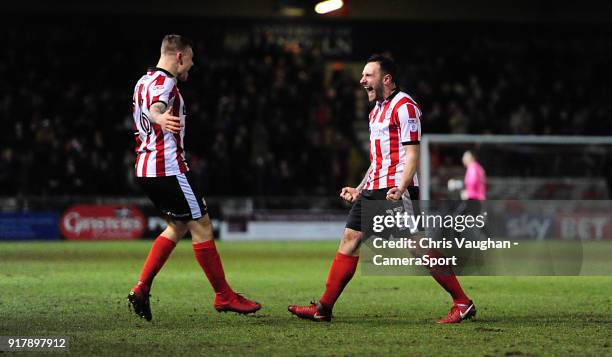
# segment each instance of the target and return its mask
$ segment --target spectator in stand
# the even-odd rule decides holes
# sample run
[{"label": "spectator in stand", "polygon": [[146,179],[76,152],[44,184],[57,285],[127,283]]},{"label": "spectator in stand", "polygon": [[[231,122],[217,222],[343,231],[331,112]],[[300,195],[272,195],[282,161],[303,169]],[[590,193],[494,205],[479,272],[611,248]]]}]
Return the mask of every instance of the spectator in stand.
[{"label": "spectator in stand", "polygon": [[[361,177],[339,177],[359,172],[348,167],[347,156],[359,152],[362,161],[368,161],[352,122],[358,122],[357,108],[365,104],[355,94],[355,77],[351,78],[350,66],[324,57],[317,45],[289,43],[262,31],[262,36],[245,36],[243,41],[232,42],[204,39],[195,47],[217,46],[196,59],[192,81],[182,90],[192,119],[186,139],[191,149],[189,161],[198,161],[199,168],[206,171],[204,189],[212,195],[276,195],[297,194],[289,187],[299,187],[298,195],[333,194],[334,182],[357,182]],[[132,29],[129,21],[113,20],[112,27],[100,17],[75,31],[73,25],[56,22],[17,21],[5,27],[5,50],[0,53],[0,116],[8,123],[0,135],[0,167],[8,168],[15,174],[0,176],[0,195],[124,195],[132,192],[131,175],[117,175],[113,173],[133,171],[133,164],[122,148],[129,147],[132,136],[129,105],[125,100],[131,90],[124,78],[138,79],[140,69],[149,64],[136,61],[158,37],[143,38],[109,57],[104,49],[117,45],[111,39],[121,38]],[[476,31],[457,41],[450,35],[448,42],[433,41],[425,34],[416,37],[416,53],[403,53],[400,47],[394,55],[406,71],[399,78],[400,87],[413,94],[427,115],[422,123],[428,133],[587,135],[612,135],[610,102],[606,96],[611,90],[608,78],[612,38],[588,31],[572,33],[560,37],[553,31],[531,32],[528,39],[519,33],[486,33]],[[210,37],[228,32],[222,25],[211,24]],[[241,162],[233,166],[230,179],[225,175],[227,162]],[[307,173],[323,171],[334,174],[311,178]],[[200,31],[200,25],[194,23],[192,31]],[[73,56],[69,49],[78,50],[79,56]]]}]

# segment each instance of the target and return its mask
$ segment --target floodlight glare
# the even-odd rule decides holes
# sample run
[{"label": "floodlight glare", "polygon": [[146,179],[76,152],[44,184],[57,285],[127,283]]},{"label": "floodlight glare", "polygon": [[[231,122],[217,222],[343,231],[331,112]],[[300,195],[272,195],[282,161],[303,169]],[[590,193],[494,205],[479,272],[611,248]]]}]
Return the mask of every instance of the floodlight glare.
[{"label": "floodlight glare", "polygon": [[344,4],[342,0],[325,0],[327,1],[322,1],[318,3],[315,7],[315,12],[319,14],[325,14],[336,10],[341,8]]}]

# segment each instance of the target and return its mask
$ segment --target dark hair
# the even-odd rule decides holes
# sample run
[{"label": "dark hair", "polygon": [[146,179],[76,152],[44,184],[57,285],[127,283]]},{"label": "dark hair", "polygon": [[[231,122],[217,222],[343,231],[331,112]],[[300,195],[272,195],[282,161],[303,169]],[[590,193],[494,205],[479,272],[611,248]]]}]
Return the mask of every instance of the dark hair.
[{"label": "dark hair", "polygon": [[390,58],[383,55],[377,54],[373,54],[368,58],[366,63],[375,62],[379,63],[380,67],[384,74],[388,74],[391,75],[392,81],[395,83],[397,71],[397,67],[394,61]]},{"label": "dark hair", "polygon": [[174,34],[170,34],[163,37],[161,49],[162,53],[167,53],[183,51],[189,48],[193,48],[193,42],[189,39],[180,35]]}]

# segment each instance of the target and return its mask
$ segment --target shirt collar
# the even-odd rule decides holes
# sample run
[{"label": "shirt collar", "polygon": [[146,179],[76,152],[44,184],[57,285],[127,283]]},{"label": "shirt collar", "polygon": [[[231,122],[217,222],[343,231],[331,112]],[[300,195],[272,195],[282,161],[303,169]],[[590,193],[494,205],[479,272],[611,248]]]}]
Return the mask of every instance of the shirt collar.
[{"label": "shirt collar", "polygon": [[160,71],[166,74],[168,77],[173,78],[175,76],[168,71],[162,68],[158,67],[149,67],[147,70],[147,72],[151,72]]},{"label": "shirt collar", "polygon": [[393,99],[400,91],[399,87],[397,85],[396,87],[393,91],[385,100],[381,102],[377,102],[377,103],[379,106],[385,104]]}]

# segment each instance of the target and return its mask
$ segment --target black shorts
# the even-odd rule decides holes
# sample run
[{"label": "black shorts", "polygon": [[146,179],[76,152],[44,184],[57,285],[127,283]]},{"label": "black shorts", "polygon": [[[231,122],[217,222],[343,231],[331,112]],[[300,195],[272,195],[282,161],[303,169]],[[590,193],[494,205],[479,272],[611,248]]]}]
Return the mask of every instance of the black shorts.
[{"label": "black shorts", "polygon": [[[363,200],[379,200],[384,201],[390,188],[383,188],[385,189],[369,190],[362,190],[350,210],[347,220],[346,227],[362,233],[362,228],[361,224],[362,218],[362,204]],[[412,211],[412,214],[420,214],[419,201],[419,187],[411,186],[405,190],[401,202],[404,207],[407,207],[407,211]],[[425,230],[419,226],[417,230],[422,231]]]},{"label": "black shorts", "polygon": [[482,207],[482,202],[478,200],[469,199],[464,201],[460,201],[453,213],[455,216],[460,215],[470,215],[475,216],[481,213]]},{"label": "black shorts", "polygon": [[175,176],[155,177],[137,177],[136,181],[158,210],[164,215],[173,220],[186,221],[199,219],[207,214],[207,207],[202,194],[195,183],[192,175],[190,171]]}]

